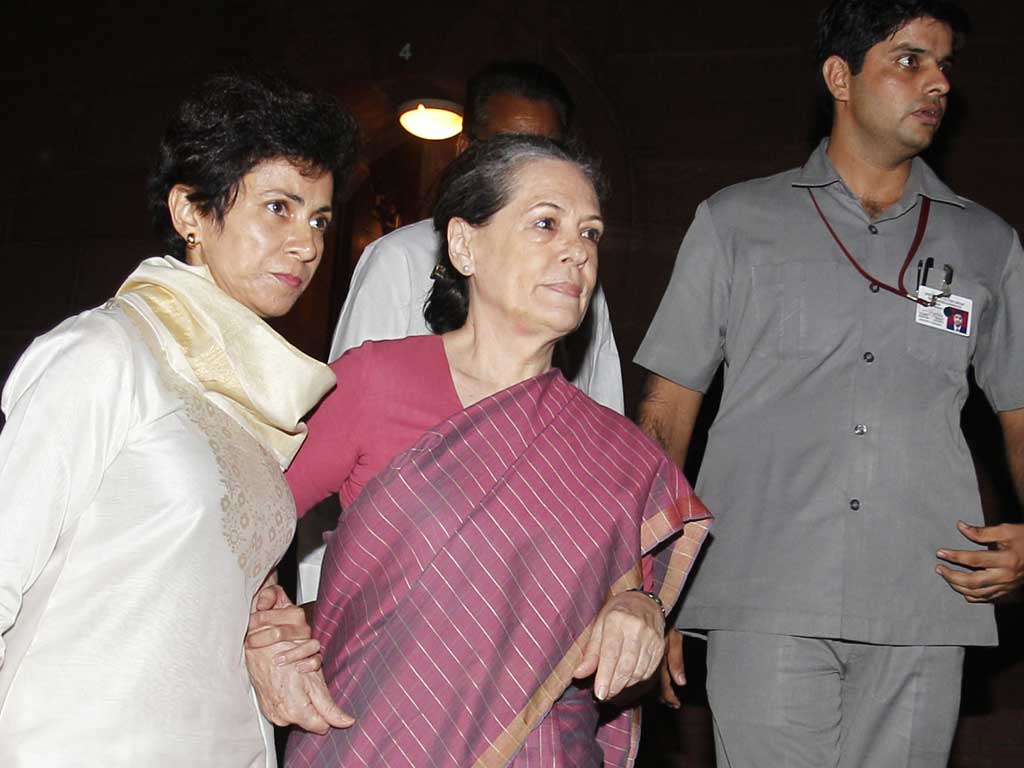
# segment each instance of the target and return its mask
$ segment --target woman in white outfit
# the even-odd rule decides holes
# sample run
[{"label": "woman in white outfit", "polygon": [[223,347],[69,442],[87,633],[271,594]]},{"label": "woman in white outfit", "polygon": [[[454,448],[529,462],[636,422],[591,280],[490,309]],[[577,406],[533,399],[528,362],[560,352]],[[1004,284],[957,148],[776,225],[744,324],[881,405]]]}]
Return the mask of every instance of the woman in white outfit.
[{"label": "woman in white outfit", "polygon": [[[273,710],[274,692],[253,692],[242,647],[254,596],[293,537],[294,504],[282,474],[306,434],[299,420],[335,383],[331,370],[294,349],[262,320],[287,313],[312,278],[323,251],[335,187],[345,180],[355,156],[356,123],[330,98],[301,92],[271,78],[212,78],[182,105],[166,132],[150,196],[173,256],[145,259],[107,304],[71,318],[33,342],[7,380],[1,403],[7,420],[0,439],[0,758],[2,766],[274,766],[273,731],[257,707],[258,698]],[[348,717],[321,698],[321,727],[349,725]],[[287,662],[315,654],[316,642],[294,643]],[[268,712],[277,723],[290,720],[281,710]],[[303,636],[282,628],[273,637]],[[322,686],[319,670],[304,677]],[[319,669],[316,655],[306,665]]]}]

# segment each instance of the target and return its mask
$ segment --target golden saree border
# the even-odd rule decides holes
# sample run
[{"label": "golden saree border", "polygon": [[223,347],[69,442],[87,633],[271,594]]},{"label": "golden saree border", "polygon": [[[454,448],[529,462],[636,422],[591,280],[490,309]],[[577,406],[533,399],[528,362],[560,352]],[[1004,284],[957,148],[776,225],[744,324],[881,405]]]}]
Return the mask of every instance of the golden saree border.
[{"label": "golden saree border", "polygon": [[[591,622],[520,712],[506,727],[504,732],[474,764],[472,768],[502,768],[517,754],[528,736],[546,716],[574,679],[572,673],[579,664],[596,622]],[[685,523],[681,534],[667,549],[664,579],[657,592],[667,609],[671,609],[678,598],[691,566],[709,529],[709,520],[703,519]],[[679,512],[673,509],[666,509],[643,522],[641,528],[642,552],[646,554],[655,546],[679,530],[669,520],[679,519]],[[615,582],[609,592],[607,598],[642,586],[642,566],[639,562]],[[629,715],[630,747],[626,766],[632,765],[639,746],[641,718],[639,706],[625,712]]]},{"label": "golden saree border", "polygon": [[[490,744],[490,748],[474,763],[473,768],[502,768],[518,753],[527,737],[547,715],[555,703],[564,693],[573,679],[572,673],[579,664],[596,622],[596,617],[575,641],[567,654],[562,658],[526,705],[505,729],[502,735]],[[642,578],[640,564],[637,565],[617,580],[608,593],[608,598],[639,586]]]}]

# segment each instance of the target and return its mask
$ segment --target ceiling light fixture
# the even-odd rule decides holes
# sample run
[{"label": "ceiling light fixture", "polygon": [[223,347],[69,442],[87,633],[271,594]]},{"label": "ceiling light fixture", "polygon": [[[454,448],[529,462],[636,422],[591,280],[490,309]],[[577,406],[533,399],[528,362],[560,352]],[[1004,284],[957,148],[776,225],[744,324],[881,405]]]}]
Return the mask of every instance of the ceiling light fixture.
[{"label": "ceiling light fixture", "polygon": [[399,121],[403,128],[414,136],[429,140],[442,140],[457,135],[462,129],[462,107],[458,104],[447,100],[437,99],[418,99],[405,102],[399,106]]}]

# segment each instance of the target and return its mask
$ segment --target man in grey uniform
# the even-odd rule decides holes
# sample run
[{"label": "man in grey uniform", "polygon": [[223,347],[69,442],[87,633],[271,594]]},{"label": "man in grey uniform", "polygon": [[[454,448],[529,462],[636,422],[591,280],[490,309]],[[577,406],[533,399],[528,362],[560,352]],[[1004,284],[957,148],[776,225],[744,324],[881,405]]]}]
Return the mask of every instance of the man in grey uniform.
[{"label": "man in grey uniform", "polygon": [[[818,57],[834,110],[831,132],[801,168],[727,188],[701,204],[681,247],[668,289],[635,361],[652,372],[640,414],[641,425],[682,463],[702,397],[720,364],[725,363],[722,402],[711,431],[696,491],[716,516],[714,536],[682,606],[678,627],[708,632],[708,686],[719,766],[868,767],[945,766],[958,713],[963,646],[997,643],[992,607],[985,603],[1011,590],[1024,579],[1024,526],[983,527],[977,482],[959,423],[970,368],[1000,418],[1018,490],[1024,479],[1024,258],[1016,232],[991,212],[951,191],[917,156],[932,140],[946,109],[949,69],[968,22],[960,9],[945,0],[835,0],[819,18]],[[681,641],[671,632],[668,667],[677,683],[682,682]],[[949,320],[956,313],[969,319],[958,331]],[[966,550],[955,550],[958,529],[968,540]]]},{"label": "man in grey uniform", "polygon": [[[330,361],[367,340],[382,340],[429,334],[422,308],[432,286],[430,275],[438,259],[438,239],[430,219],[404,226],[374,241],[363,252],[353,272],[350,289],[333,336]],[[505,133],[541,135],[561,141],[569,137],[573,106],[567,89],[555,75],[537,63],[521,60],[492,62],[477,73],[467,82],[464,129],[458,141],[459,153],[474,141]],[[570,355],[576,355],[563,370],[570,381],[594,400],[621,413],[624,407],[620,363],[603,291],[599,284],[593,295],[586,330],[569,345]],[[323,552],[322,531],[333,528],[336,521],[316,512],[299,521],[298,538],[299,571],[298,602],[303,603],[316,598]]]}]

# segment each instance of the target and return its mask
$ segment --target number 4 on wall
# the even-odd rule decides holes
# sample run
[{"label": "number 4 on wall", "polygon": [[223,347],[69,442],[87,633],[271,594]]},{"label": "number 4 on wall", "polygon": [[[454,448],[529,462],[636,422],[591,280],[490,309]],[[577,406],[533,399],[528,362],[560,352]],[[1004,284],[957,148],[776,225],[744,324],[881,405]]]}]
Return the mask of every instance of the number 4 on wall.
[{"label": "number 4 on wall", "polygon": [[406,43],[402,47],[398,53],[399,57],[408,62],[412,57],[412,50],[411,43]]}]

